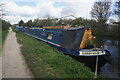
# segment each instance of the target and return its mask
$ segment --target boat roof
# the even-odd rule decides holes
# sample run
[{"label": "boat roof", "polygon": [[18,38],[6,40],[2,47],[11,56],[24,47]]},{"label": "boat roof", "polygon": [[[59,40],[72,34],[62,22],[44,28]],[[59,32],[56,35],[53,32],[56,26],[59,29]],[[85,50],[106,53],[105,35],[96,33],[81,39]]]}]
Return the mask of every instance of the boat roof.
[{"label": "boat roof", "polygon": [[85,27],[73,27],[64,29],[62,30],[74,30],[85,29]]}]

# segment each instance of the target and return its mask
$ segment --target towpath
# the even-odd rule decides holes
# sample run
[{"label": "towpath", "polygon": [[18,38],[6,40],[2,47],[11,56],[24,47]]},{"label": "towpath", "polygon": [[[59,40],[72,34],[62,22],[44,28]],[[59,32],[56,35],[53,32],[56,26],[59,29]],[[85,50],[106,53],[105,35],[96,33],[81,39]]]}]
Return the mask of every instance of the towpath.
[{"label": "towpath", "polygon": [[17,42],[16,36],[15,35],[15,31],[14,33],[10,27],[10,29],[8,35],[6,39],[3,47],[2,60],[2,77],[5,78],[33,78],[32,74],[28,67],[22,54],[21,55],[20,46]]}]

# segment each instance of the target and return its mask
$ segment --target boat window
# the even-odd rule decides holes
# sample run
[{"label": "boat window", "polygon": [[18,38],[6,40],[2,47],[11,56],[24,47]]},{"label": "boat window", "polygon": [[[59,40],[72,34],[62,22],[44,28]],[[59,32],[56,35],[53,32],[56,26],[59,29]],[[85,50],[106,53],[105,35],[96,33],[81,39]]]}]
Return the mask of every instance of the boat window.
[{"label": "boat window", "polygon": [[52,39],[53,34],[52,33],[48,33],[47,39],[48,38],[49,40],[53,40]]}]

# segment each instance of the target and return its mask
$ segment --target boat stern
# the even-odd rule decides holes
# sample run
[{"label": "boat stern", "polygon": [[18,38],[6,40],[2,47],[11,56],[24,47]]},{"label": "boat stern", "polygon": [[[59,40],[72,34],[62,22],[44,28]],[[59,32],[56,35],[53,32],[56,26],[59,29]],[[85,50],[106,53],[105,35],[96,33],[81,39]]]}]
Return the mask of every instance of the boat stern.
[{"label": "boat stern", "polygon": [[106,51],[104,50],[80,50],[79,52],[79,56],[95,56],[106,55]]}]

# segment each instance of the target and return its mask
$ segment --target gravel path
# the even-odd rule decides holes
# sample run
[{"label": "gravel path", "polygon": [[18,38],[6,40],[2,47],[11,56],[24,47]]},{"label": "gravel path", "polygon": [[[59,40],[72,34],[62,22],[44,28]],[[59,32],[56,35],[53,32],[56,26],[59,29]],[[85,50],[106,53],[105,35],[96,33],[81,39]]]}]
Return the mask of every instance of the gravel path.
[{"label": "gravel path", "polygon": [[9,32],[4,44],[2,58],[2,77],[5,78],[31,78],[33,77],[32,74],[27,66],[27,65],[22,54],[21,55],[20,46],[17,42],[16,35],[15,37],[15,32],[13,32],[11,28],[10,28]]}]

